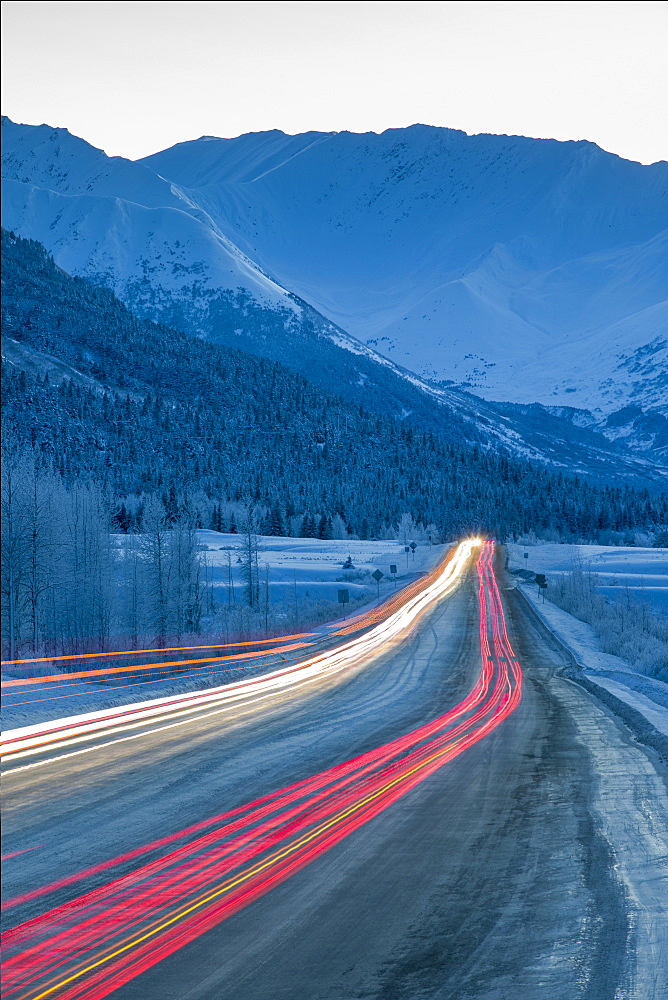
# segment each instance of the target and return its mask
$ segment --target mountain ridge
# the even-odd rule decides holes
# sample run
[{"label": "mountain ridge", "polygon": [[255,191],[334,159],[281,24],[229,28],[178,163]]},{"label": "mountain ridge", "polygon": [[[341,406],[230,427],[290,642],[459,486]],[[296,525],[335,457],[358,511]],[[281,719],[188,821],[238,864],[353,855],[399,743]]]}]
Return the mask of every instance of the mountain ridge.
[{"label": "mountain ridge", "polygon": [[[422,126],[380,133],[253,133],[230,140],[212,138],[189,141],[136,162],[111,157],[62,130],[2,123],[7,135],[6,223],[19,233],[40,240],[66,270],[110,287],[137,313],[214,340],[221,338],[221,312],[229,319],[229,301],[240,294],[303,323],[305,310],[323,338],[396,372],[423,386],[463,387],[479,395],[527,405],[573,406],[592,412],[603,430],[608,416],[638,403],[644,411],[668,413],[664,289],[660,279],[666,240],[656,231],[639,244],[659,201],[653,189],[668,177],[660,162],[640,195],[627,192],[613,212],[599,198],[595,249],[585,258],[558,260],[559,241],[541,248],[506,203],[495,210],[507,215],[516,231],[511,242],[485,244],[485,231],[467,237],[476,254],[445,274],[434,292],[432,260],[458,240],[444,227],[434,247],[418,248],[428,265],[422,281],[410,285],[414,313],[424,312],[400,344],[391,328],[397,299],[416,275],[394,241],[389,257],[363,253],[365,245],[382,246],[377,234],[398,207],[390,192],[417,189],[419,195],[392,224],[409,232],[427,226],[438,209],[436,194],[424,181],[425,170],[438,177],[455,213],[464,212],[481,175],[497,174],[502,188],[531,173],[531,161],[548,148],[563,158],[580,151],[566,173],[550,160],[550,173],[561,178],[558,191],[547,190],[547,203],[561,202],[560,239],[573,240],[569,200],[583,199],[581,174],[591,170],[587,163],[619,162],[630,178],[649,178],[648,168],[606,153],[588,141],[508,140]],[[589,340],[549,343],[559,323],[555,303],[564,302],[562,326],[579,310],[596,313],[597,303],[583,294],[577,282],[593,285],[608,314]],[[344,301],[354,299],[363,283],[369,336],[336,319]],[[330,175],[343,191],[335,208],[337,226],[325,233],[322,223],[334,196],[321,179]],[[305,172],[312,189],[307,212],[294,212],[296,180]],[[351,158],[341,144],[353,147],[363,175],[370,162],[383,163],[375,182],[351,174]],[[561,380],[558,390],[545,391],[547,357]],[[350,264],[350,231],[367,240]],[[345,168],[345,183],[331,173],[332,148]],[[591,398],[592,372],[598,365],[605,376]],[[440,293],[439,335],[434,339],[434,299]],[[267,351],[266,336],[244,346],[260,354]],[[606,225],[635,238],[620,248],[619,236],[606,231]],[[551,331],[539,325],[545,302],[549,304]],[[313,170],[313,158],[325,156],[330,170]],[[339,240],[337,253],[320,253],[326,241]],[[538,272],[535,264],[540,256],[552,266]],[[366,272],[350,276],[362,256]],[[221,189],[220,170],[233,180]],[[288,259],[297,241],[300,259]],[[497,196],[488,186],[483,201]],[[513,304],[511,321],[504,297]],[[640,222],[633,214],[642,201]],[[499,357],[506,371],[498,378]],[[533,177],[533,188],[547,182]],[[432,148],[435,133],[442,145]]]},{"label": "mountain ridge", "polygon": [[[564,336],[564,330],[553,323],[554,309],[567,291],[581,310],[588,305],[588,288],[580,288],[562,275],[572,261],[582,259],[580,270],[591,270],[598,257],[621,255],[620,267],[634,247],[638,257],[649,256],[640,239],[649,235],[649,248],[668,222],[665,195],[668,183],[668,165],[661,162],[649,168],[615,156],[586,141],[563,143],[553,140],[532,140],[521,137],[504,146],[501,137],[480,136],[468,137],[463,133],[426,126],[414,126],[405,130],[388,130],[380,135],[370,134],[375,144],[383,140],[393,145],[381,152],[361,145],[369,136],[352,133],[319,134],[317,146],[320,151],[332,140],[356,143],[362,173],[371,171],[370,163],[375,155],[394,163],[394,168],[378,179],[366,206],[385,198],[393,185],[413,174],[429,166],[429,156],[440,172],[446,169],[449,146],[463,141],[467,148],[469,179],[475,180],[475,172],[500,171],[497,160],[512,159],[513,173],[527,174],[529,152],[535,161],[549,148],[563,163],[556,190],[546,189],[547,206],[558,226],[558,239],[553,246],[538,247],[536,238],[514,219],[509,220],[515,229],[501,238],[482,239],[437,281],[431,270],[424,281],[413,281],[411,309],[422,313],[417,323],[408,314],[400,315],[406,302],[395,303],[391,308],[386,304],[394,292],[386,288],[383,306],[355,298],[350,274],[343,283],[336,270],[346,254],[330,252],[326,259],[324,290],[315,283],[321,279],[303,273],[304,261],[288,270],[277,266],[281,248],[273,245],[270,251],[253,240],[254,217],[239,219],[239,193],[233,190],[236,184],[248,203],[262,201],[251,192],[259,180],[266,180],[268,172],[256,166],[253,172],[244,174],[238,162],[244,147],[274,141],[275,132],[257,139],[251,135],[230,140],[208,140],[203,151],[196,141],[180,144],[141,160],[177,183],[191,188],[191,193],[214,214],[225,215],[240,244],[277,279],[295,290],[318,309],[354,335],[404,366],[428,378],[449,378],[488,397],[553,403],[552,395],[561,395],[557,402],[568,403],[567,395],[574,389],[581,405],[590,408],[592,404],[577,385],[573,388],[565,378],[560,387],[533,399],[521,398],[510,390],[493,395],[494,384],[490,379],[490,369],[499,365],[499,354],[508,353],[508,343],[499,341],[497,329],[504,324],[516,340],[523,339],[523,352],[528,355],[529,364],[538,362],[540,357],[530,357],[533,347],[542,350],[541,340]],[[440,318],[454,316],[454,340],[472,317],[492,332],[488,336],[479,331],[471,350],[463,350],[464,358],[451,354],[452,364],[450,370],[433,365],[425,356],[437,346],[443,348],[442,339],[436,344],[428,328],[439,303],[433,301],[445,288],[451,299]],[[638,303],[637,282],[626,277],[623,293],[629,301],[619,302],[615,313],[610,295],[599,293],[599,300],[605,300],[611,312],[606,326],[619,326],[620,319],[629,319],[643,307],[661,304],[661,330],[665,329],[665,283],[645,291],[647,297]],[[411,134],[441,141],[443,155],[434,157],[434,150],[421,150],[422,156],[402,157],[402,148],[410,144],[406,137]],[[630,191],[619,193],[614,189],[620,178],[606,179],[608,204],[591,189],[600,186],[598,174],[605,173],[612,163],[624,176],[624,184]],[[568,204],[570,198],[578,212],[586,210],[595,223],[593,234],[577,243],[579,225],[573,225],[573,206]],[[619,359],[603,356],[608,372],[618,361],[623,366],[632,350],[640,346],[635,334],[629,347],[618,329],[617,335]],[[596,401],[603,404],[608,412],[633,393],[637,396],[639,388],[630,384]],[[318,198],[313,197],[302,214],[316,234],[325,228],[323,218],[316,219]],[[289,205],[286,214],[293,212],[294,192],[288,187],[268,200],[274,206]],[[411,352],[401,345],[396,328],[398,322],[411,324]],[[539,314],[541,302],[547,295],[550,301],[550,323],[544,325]],[[425,223],[416,210],[417,203],[412,203],[410,225],[415,228]],[[303,143],[304,137],[296,137],[300,144],[297,151],[314,155],[314,142]],[[487,158],[471,156],[471,144],[484,147],[491,143],[494,149],[483,150]],[[288,162],[294,168],[294,157],[279,164],[271,164],[272,181]],[[405,262],[402,255],[391,276],[399,284]],[[439,252],[448,244],[447,226],[435,234],[441,242]],[[596,289],[601,283],[600,276],[588,274],[585,284]],[[336,221],[336,228],[349,228],[353,224],[342,215]],[[480,365],[473,356],[462,374],[461,368],[467,354],[479,355]],[[303,239],[302,244],[317,259],[312,240]],[[224,192],[212,191],[212,182],[228,185]],[[379,276],[371,270],[365,277],[379,286]],[[524,192],[515,192],[517,199],[532,207]],[[599,266],[603,272],[610,270],[611,260],[606,258]],[[589,321],[587,325],[594,334],[603,323]],[[232,162],[225,173],[219,160],[226,157]],[[369,227],[370,217],[367,211],[358,226]],[[311,168],[308,179],[320,177],[323,171]],[[574,352],[578,360],[586,357],[589,346],[585,345],[584,351]],[[351,187],[345,179],[346,198],[352,202]],[[555,177],[559,173],[553,162],[546,165]],[[638,207],[642,208],[643,226],[637,223]],[[536,270],[527,285],[529,264]],[[532,385],[536,385],[535,372],[529,367]],[[349,306],[345,312],[340,303],[348,297]],[[655,222],[657,204],[660,208],[660,223]],[[636,197],[633,190],[639,186],[645,189]],[[216,199],[229,199],[227,204],[215,204]],[[319,194],[320,203],[328,196],[326,191]],[[420,197],[423,201],[431,192],[421,191]],[[657,405],[657,398],[650,398],[649,406]],[[459,192],[465,202],[467,196],[464,190]],[[385,266],[380,277],[389,273]],[[559,280],[560,287],[549,287]],[[665,237],[662,262],[665,262]],[[456,150],[460,159],[465,154]],[[511,183],[503,176],[503,184]],[[370,219],[377,227],[378,219]],[[574,162],[565,162],[569,155]],[[534,187],[541,187],[534,178]],[[533,204],[534,217],[538,210]]]}]

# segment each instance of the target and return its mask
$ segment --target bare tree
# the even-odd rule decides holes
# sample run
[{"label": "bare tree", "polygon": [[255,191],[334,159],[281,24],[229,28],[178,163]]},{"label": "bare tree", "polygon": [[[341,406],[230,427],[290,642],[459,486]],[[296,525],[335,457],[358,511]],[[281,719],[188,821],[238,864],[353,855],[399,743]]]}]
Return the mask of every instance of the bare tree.
[{"label": "bare tree", "polygon": [[257,517],[255,509],[249,499],[246,503],[240,550],[240,555],[242,563],[242,575],[245,581],[247,604],[252,609],[258,607],[260,602],[259,557],[260,546],[257,531]]},{"label": "bare tree", "polygon": [[25,591],[28,551],[28,536],[26,482],[27,463],[7,441],[5,445],[2,464],[2,602],[4,625],[3,632],[6,637],[9,660],[16,659],[22,636],[26,606]]},{"label": "bare tree", "polygon": [[33,655],[39,655],[43,633],[42,624],[42,606],[46,595],[55,585],[54,561],[58,544],[54,532],[53,507],[54,497],[57,491],[57,485],[52,474],[39,472],[33,459],[29,464],[26,494],[27,505],[26,516],[27,541],[26,580],[27,597],[30,611],[31,641]]},{"label": "bare tree", "polygon": [[168,529],[166,525],[163,505],[157,497],[153,496],[148,499],[144,509],[141,542],[146,574],[147,614],[149,627],[153,633],[157,645],[163,645],[168,631],[168,571],[169,567],[168,550]]}]

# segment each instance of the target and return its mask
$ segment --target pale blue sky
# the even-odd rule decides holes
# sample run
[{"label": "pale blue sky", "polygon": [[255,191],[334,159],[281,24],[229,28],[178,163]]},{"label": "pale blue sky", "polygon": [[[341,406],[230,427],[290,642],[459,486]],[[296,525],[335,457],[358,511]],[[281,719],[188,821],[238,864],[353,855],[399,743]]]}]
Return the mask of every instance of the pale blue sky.
[{"label": "pale blue sky", "polygon": [[135,158],[204,133],[225,136],[273,128],[293,133],[311,130],[380,131],[419,122],[478,132],[506,133],[565,139],[591,139],[609,151],[644,162],[668,158],[667,69],[668,5],[657,2],[532,3],[168,2],[4,2],[4,112],[17,121],[64,126],[110,153]]}]

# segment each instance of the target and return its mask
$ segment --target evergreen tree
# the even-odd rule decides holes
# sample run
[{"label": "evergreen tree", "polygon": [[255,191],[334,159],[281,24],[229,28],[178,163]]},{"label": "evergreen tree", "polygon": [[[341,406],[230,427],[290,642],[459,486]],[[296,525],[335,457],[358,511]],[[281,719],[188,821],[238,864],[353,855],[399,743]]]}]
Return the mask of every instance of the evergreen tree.
[{"label": "evergreen tree", "polygon": [[112,529],[127,534],[130,529],[132,522],[131,516],[127,510],[125,503],[121,503],[119,507],[114,512],[111,519]]},{"label": "evergreen tree", "polygon": [[168,495],[163,496],[163,504],[165,512],[165,522],[169,525],[175,524],[179,515],[179,507],[176,493],[176,489],[173,483],[169,487]]},{"label": "evergreen tree", "polygon": [[315,518],[308,512],[303,516],[300,532],[300,537],[307,538],[311,538],[316,537],[316,531]]},{"label": "evergreen tree", "polygon": [[330,517],[323,513],[319,521],[317,531],[317,537],[320,539],[332,539],[332,521]]},{"label": "evergreen tree", "polygon": [[281,511],[279,505],[274,505],[269,513],[266,534],[270,536],[281,536],[285,535],[284,519]]}]

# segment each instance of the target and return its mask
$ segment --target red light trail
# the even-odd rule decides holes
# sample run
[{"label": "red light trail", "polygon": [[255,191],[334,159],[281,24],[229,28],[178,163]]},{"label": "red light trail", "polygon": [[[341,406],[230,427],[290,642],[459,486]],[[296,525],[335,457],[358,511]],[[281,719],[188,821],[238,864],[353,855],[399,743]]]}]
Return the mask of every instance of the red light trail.
[{"label": "red light trail", "polygon": [[61,1000],[96,1000],[107,995],[264,894],[347,837],[497,727],[519,704],[521,697],[521,671],[507,635],[504,613],[492,565],[494,545],[483,543],[477,562],[481,668],[475,684],[465,699],[445,713],[401,737],[286,788],[8,902],[9,909],[150,853],[162,852],[139,867],[11,929],[4,934],[4,996],[17,1000],[38,1000],[55,995]]}]

